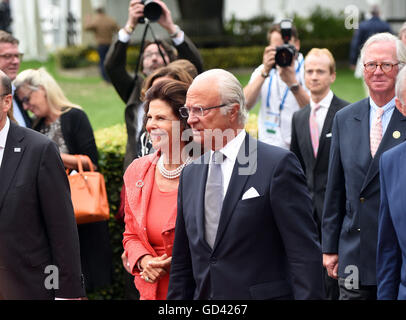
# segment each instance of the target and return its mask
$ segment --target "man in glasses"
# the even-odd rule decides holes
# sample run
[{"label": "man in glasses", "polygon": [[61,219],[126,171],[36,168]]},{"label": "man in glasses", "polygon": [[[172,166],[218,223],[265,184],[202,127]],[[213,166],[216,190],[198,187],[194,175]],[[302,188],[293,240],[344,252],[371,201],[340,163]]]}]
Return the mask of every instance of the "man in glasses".
[{"label": "man in glasses", "polygon": [[367,40],[361,51],[361,57],[364,67],[364,79],[370,93],[369,97],[346,107],[337,113],[333,122],[328,178],[322,221],[322,239],[323,263],[329,275],[339,280],[340,299],[377,299],[376,267],[377,234],[380,199],[379,170],[379,160],[382,153],[405,140],[406,130],[406,119],[395,107],[395,87],[396,77],[403,64],[398,53],[402,48],[401,42],[390,33],[378,33]]},{"label": "man in glasses", "polygon": [[[15,37],[8,33],[0,30],[0,68],[13,82],[16,77],[18,73],[20,65],[23,55],[19,50],[19,41]],[[13,114],[14,118],[20,126],[29,127],[31,126],[31,120],[27,112],[23,107],[22,103],[14,96],[14,86],[13,88]]]},{"label": "man in glasses", "polygon": [[244,131],[246,116],[245,97],[240,83],[230,72],[215,68],[197,76],[187,92],[186,103],[181,112],[182,116],[187,116],[194,142],[205,146],[209,151],[184,169],[180,178],[178,197],[178,209],[168,295],[168,299],[190,300],[195,299],[241,299],[321,299],[324,295],[322,279],[322,262],[316,224],[312,216],[312,205],[301,166],[295,155],[287,150],[255,140]]}]

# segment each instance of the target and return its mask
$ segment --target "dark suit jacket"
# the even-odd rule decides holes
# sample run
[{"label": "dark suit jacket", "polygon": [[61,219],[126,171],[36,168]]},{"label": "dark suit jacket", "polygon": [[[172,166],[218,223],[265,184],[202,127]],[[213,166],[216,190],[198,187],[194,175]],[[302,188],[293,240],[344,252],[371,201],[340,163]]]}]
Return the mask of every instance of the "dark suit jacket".
[{"label": "dark suit jacket", "polygon": [[[376,254],[378,219],[380,197],[379,174],[379,160],[382,153],[405,140],[406,134],[406,118],[395,108],[389,124],[374,158],[372,159],[370,151],[369,118],[370,106],[368,97],[339,111],[334,118],[327,187],[323,212],[322,231],[322,245],[323,253],[339,253],[339,276],[345,278],[350,274],[345,272],[347,266],[358,267],[360,284],[365,285],[376,285]],[[399,131],[400,138],[393,138],[394,131]]]},{"label": "dark suit jacket", "polygon": [[[312,217],[310,197],[303,172],[296,157],[289,151],[257,141],[247,135],[238,156],[224,201],[213,250],[205,240],[204,223],[204,201],[208,164],[199,164],[200,158],[183,170],[180,180],[178,195],[178,209],[168,294],[168,299],[290,299],[321,299],[323,295],[321,252],[318,239],[316,224]],[[259,197],[242,200],[242,195],[253,186],[258,191]],[[209,158],[209,152],[202,157]]]},{"label": "dark suit jacket", "polygon": [[382,154],[380,162],[380,175],[381,197],[378,231],[377,260],[377,269],[378,299],[388,299],[392,300],[399,299],[406,300],[406,284],[405,263],[404,259],[406,252],[406,218],[405,214],[406,202],[405,192],[406,174],[406,143],[403,143]]},{"label": "dark suit jacket", "polygon": [[318,153],[315,159],[313,149],[310,133],[309,120],[311,109],[310,105],[305,106],[304,108],[294,113],[292,120],[291,151],[295,153],[299,160],[305,172],[309,189],[312,196],[314,216],[320,232],[325,191],[327,182],[328,165],[331,141],[331,132],[333,119],[337,111],[350,104],[349,102],[340,99],[334,95],[327,113],[320,136]]},{"label": "dark suit jacket", "polygon": [[19,100],[17,95],[15,94],[13,97],[13,98],[16,103],[14,105],[13,103],[13,108],[18,108],[20,111],[23,117],[27,128],[31,128],[32,124],[32,120],[28,114],[28,112],[24,109],[20,100]]},{"label": "dark suit jacket", "polygon": [[[7,299],[32,299],[75,298],[85,296],[81,272],[78,234],[71,201],[68,181],[57,146],[43,135],[30,129],[22,128],[11,122],[0,171],[0,298]],[[44,284],[45,280],[50,274],[45,273],[45,268],[50,265],[56,265],[59,270],[59,290],[47,290]]]},{"label": "dark suit jacket", "polygon": [[[124,170],[136,158],[138,151],[138,141],[136,140],[137,124],[137,116],[138,110],[142,105],[140,98],[143,81],[143,77],[140,73],[135,83],[133,78],[126,69],[127,54],[127,50],[129,43],[124,43],[118,40],[113,44],[111,45],[105,61],[105,69],[112,83],[120,97],[126,104],[125,115],[125,119],[128,137],[124,162]],[[192,62],[195,66],[200,74],[203,70],[203,64],[200,54],[198,50],[189,38],[185,35],[184,42],[174,48],[178,49],[178,59],[186,59]]]}]

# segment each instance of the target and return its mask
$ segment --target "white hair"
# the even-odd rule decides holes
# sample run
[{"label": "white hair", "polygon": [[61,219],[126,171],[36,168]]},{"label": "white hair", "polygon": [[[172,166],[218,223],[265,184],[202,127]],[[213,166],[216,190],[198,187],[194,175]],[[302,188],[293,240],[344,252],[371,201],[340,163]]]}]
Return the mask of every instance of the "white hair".
[{"label": "white hair", "polygon": [[396,81],[395,90],[396,97],[399,99],[402,104],[405,104],[405,101],[403,99],[403,95],[406,91],[405,85],[406,83],[406,68],[402,68],[400,72],[398,73]]},{"label": "white hair", "polygon": [[374,43],[389,42],[395,42],[395,44],[397,39],[398,41],[398,38],[392,34],[388,32],[383,32],[385,33],[379,33],[375,34],[368,38],[366,42],[364,44],[361,50],[361,59],[362,63],[365,63],[364,59],[366,50],[370,45]]},{"label": "white hair", "polygon": [[230,106],[223,107],[221,113],[226,114],[232,109],[231,103],[235,103],[239,104],[239,123],[243,125],[245,124],[247,117],[247,113],[244,93],[241,84],[237,78],[231,73],[225,70],[221,69],[211,69],[199,75],[195,78],[193,82],[196,82],[208,78],[212,81],[214,80],[217,84],[220,97],[222,104],[230,104]]}]

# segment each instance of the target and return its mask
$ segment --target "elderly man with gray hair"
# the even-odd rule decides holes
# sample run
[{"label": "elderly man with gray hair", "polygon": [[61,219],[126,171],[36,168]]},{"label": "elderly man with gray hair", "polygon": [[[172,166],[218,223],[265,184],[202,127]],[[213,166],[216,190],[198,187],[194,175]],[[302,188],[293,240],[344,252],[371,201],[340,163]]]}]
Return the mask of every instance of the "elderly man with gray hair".
[{"label": "elderly man with gray hair", "polygon": [[244,94],[240,83],[230,72],[216,68],[197,76],[187,92],[186,103],[181,112],[186,117],[192,131],[194,141],[205,146],[208,151],[200,158],[184,169],[180,178],[178,196],[178,209],[168,295],[168,299],[319,299],[323,298],[321,254],[316,224],[312,216],[312,204],[301,165],[292,152],[257,141],[243,130],[246,116]]},{"label": "elderly man with gray hair", "polygon": [[[377,261],[377,271],[378,299],[387,300],[406,300],[406,287],[405,262],[403,258],[406,254],[406,234],[404,233],[406,220],[405,214],[406,153],[406,143],[404,142],[386,152],[381,156],[380,165],[380,177],[381,199],[378,230]],[[399,73],[396,84],[396,108],[406,117],[406,68],[403,68]],[[406,140],[404,131],[402,141]]]},{"label": "elderly man with gray hair", "polygon": [[340,299],[350,300],[357,299],[377,299],[376,267],[376,258],[378,227],[378,217],[380,201],[379,160],[382,153],[404,141],[406,130],[406,122],[404,117],[395,107],[395,88],[396,76],[404,63],[401,52],[404,48],[400,40],[388,33],[379,33],[369,38],[361,50],[361,57],[364,68],[364,80],[369,89],[370,96],[358,102],[352,104],[337,112],[333,123],[328,178],[322,221],[322,239],[323,263],[329,275],[339,280]]}]

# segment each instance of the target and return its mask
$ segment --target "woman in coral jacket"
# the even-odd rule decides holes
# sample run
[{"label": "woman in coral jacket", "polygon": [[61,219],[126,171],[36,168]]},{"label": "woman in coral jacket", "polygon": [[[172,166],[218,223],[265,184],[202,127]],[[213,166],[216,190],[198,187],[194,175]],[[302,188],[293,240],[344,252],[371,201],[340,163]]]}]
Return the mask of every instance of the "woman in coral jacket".
[{"label": "woman in coral jacket", "polygon": [[169,274],[174,236],[177,208],[177,194],[180,174],[183,168],[193,160],[185,147],[188,142],[181,139],[183,131],[188,129],[187,118],[182,118],[180,108],[184,106],[187,90],[190,84],[170,79],[161,79],[147,91],[145,101],[145,126],[156,152],[133,161],[124,174],[125,194],[125,229],[123,243],[127,259],[127,267],[135,277],[134,281],[142,300],[165,300],[169,282]]}]

